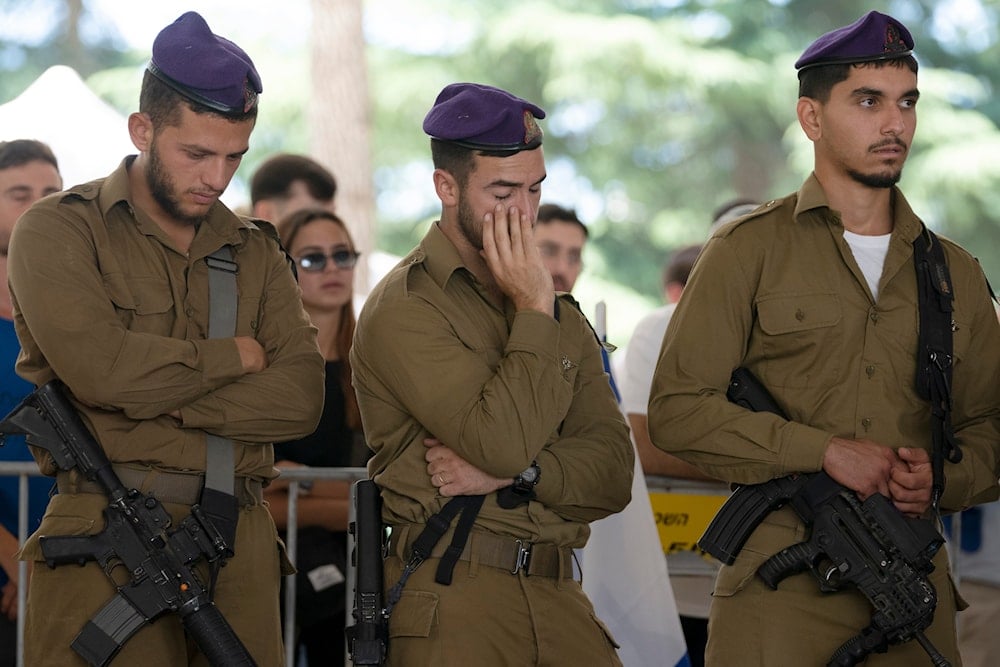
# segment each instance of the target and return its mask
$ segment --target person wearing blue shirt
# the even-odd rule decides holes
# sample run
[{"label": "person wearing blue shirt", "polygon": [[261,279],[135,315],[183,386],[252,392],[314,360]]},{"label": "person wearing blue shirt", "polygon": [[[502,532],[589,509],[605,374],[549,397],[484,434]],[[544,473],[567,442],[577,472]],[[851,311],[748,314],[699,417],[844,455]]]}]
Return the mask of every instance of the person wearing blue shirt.
[{"label": "person wearing blue shirt", "polygon": [[[14,330],[7,279],[7,252],[9,239],[15,223],[23,212],[38,199],[62,189],[62,181],[55,156],[46,144],[36,140],[20,139],[0,143],[0,415],[6,415],[33,389],[32,385],[18,376],[13,369],[21,348]],[[16,476],[0,476],[0,667],[14,666],[16,662],[16,641],[18,562],[15,556],[18,549],[19,482]],[[37,528],[47,504],[51,480],[35,477],[29,481],[28,532]],[[0,450],[0,461],[33,461],[22,436],[8,436]]]}]

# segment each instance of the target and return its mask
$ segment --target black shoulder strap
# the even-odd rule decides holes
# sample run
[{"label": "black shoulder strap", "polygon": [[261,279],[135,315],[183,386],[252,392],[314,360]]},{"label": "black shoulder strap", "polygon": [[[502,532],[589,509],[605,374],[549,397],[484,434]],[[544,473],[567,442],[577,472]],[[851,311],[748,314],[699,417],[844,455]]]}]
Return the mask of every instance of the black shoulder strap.
[{"label": "black shoulder strap", "polygon": [[931,407],[933,484],[932,497],[933,506],[937,511],[944,485],[943,463],[945,459],[953,463],[961,461],[962,453],[952,430],[950,417],[952,406],[951,386],[953,370],[953,285],[940,241],[930,230],[925,227],[913,244],[918,291],[919,329],[916,387],[918,395],[929,401]]}]

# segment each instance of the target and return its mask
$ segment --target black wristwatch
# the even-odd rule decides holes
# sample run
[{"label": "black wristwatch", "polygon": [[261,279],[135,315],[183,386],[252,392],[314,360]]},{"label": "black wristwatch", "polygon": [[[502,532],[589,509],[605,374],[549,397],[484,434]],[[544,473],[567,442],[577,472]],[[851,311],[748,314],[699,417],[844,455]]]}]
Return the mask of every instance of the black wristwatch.
[{"label": "black wristwatch", "polygon": [[533,461],[531,465],[514,478],[514,482],[512,489],[515,493],[528,496],[534,498],[534,489],[540,478],[541,472],[537,463]]},{"label": "black wristwatch", "polygon": [[540,468],[534,460],[531,465],[514,478],[513,484],[498,491],[497,496],[498,505],[505,509],[512,509],[535,498],[535,488],[542,474]]}]

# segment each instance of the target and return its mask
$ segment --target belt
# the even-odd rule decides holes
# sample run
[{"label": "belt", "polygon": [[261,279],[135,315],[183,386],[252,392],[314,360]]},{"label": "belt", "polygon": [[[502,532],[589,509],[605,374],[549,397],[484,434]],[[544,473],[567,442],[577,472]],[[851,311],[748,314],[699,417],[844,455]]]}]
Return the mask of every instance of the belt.
[{"label": "belt", "polygon": [[[191,506],[198,503],[204,482],[204,474],[191,473],[191,474],[172,472],[149,468],[138,468],[113,463],[112,468],[125,487],[138,490],[146,495],[150,495],[164,503],[173,503]],[[85,479],[76,470],[57,472],[57,486],[59,493],[87,493],[106,494],[105,489],[100,485]],[[234,487],[234,493],[239,506],[261,505],[263,501],[262,483],[258,480],[243,476],[236,476]]]},{"label": "belt", "polygon": [[[460,556],[460,560],[505,570],[512,574],[523,572],[527,575],[564,579],[573,579],[573,553],[571,548],[507,537],[481,531],[473,531]],[[425,526],[410,524],[392,526],[389,547],[390,553],[406,561],[410,554],[410,548]],[[452,531],[448,531],[431,552],[430,558],[441,558],[450,543]]]}]

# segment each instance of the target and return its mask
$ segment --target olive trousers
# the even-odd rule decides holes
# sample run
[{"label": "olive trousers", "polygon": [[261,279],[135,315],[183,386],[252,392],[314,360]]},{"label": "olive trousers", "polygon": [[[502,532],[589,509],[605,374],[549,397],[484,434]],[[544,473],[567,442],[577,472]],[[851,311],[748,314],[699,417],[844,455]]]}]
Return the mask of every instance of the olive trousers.
[{"label": "olive trousers", "polygon": [[[392,612],[389,627],[390,636],[387,665],[401,667],[467,667],[472,664],[481,667],[574,667],[621,666],[614,641],[606,627],[596,616],[592,605],[578,582],[572,579],[512,573],[504,569],[461,560],[455,566],[452,583],[446,587],[433,581],[440,559],[430,558],[419,567],[406,583],[401,599]],[[399,579],[403,564],[398,556],[390,556],[385,562],[385,586],[390,589]]]}]

